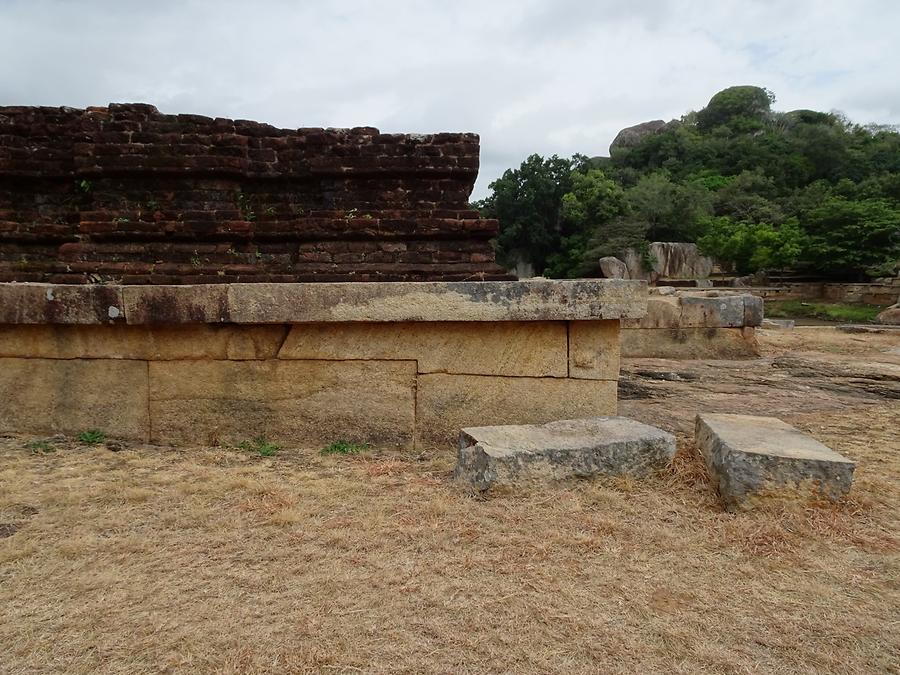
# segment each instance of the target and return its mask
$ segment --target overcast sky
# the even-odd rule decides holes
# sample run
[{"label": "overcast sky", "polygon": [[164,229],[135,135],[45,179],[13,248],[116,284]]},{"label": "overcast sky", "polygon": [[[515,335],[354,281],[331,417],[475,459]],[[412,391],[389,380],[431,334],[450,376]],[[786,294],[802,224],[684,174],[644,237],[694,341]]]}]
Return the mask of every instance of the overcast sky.
[{"label": "overcast sky", "polygon": [[474,198],[484,196],[489,182],[531,153],[604,155],[618,129],[650,119],[671,119],[704,106],[713,93],[732,84],[756,84],[777,93],[776,109],[841,110],[855,121],[900,124],[900,1],[820,0],[677,2],[630,0],[575,0],[265,1],[0,0],[0,104],[88,106],[124,101],[150,102],[166,113],[186,112],[263,121],[284,127],[372,125],[389,132],[475,131],[482,136],[482,167]]}]

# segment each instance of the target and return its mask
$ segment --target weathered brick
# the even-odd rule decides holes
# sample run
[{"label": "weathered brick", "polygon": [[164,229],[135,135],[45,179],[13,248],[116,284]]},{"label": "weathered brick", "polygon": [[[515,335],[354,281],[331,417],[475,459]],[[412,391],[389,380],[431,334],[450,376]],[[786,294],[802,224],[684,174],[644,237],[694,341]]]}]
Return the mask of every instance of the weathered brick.
[{"label": "weathered brick", "polygon": [[147,104],[112,104],[106,108],[3,107],[0,140],[0,279],[81,283],[112,280],[124,283],[220,283],[233,281],[509,279],[495,261],[490,241],[499,225],[468,208],[468,198],[477,174],[479,146],[477,134],[383,135],[375,128],[286,130],[255,122],[190,115],[163,115]]}]

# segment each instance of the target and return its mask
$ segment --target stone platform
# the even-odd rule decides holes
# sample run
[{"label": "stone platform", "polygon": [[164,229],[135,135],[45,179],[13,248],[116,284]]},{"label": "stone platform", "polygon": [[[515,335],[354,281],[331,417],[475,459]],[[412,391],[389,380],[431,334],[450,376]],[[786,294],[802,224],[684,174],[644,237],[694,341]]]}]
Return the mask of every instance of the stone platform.
[{"label": "stone platform", "polygon": [[739,359],[760,356],[755,330],[763,321],[763,299],[748,293],[716,290],[683,290],[670,287],[650,288],[647,313],[640,319],[623,320],[622,356],[632,358],[706,359]]},{"label": "stone platform", "polygon": [[115,436],[162,444],[231,443],[260,435],[285,445],[321,446],[340,438],[396,448],[452,447],[459,428],[478,425],[541,423],[556,419],[616,414],[620,319],[639,319],[647,309],[645,282],[612,280],[523,282],[273,283],[164,286],[74,285],[2,283],[0,292],[0,431],[36,434],[77,433],[93,427]]}]

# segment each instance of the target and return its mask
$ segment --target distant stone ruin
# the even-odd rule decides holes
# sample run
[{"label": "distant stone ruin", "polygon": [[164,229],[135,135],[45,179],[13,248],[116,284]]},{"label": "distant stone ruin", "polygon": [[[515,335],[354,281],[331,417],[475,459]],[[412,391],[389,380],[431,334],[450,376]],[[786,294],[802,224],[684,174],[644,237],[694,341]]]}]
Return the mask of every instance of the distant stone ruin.
[{"label": "distant stone ruin", "polygon": [[442,133],[426,135],[383,134],[371,126],[348,129],[280,129],[256,122],[189,115],[163,115],[147,104],[114,104],[93,108],[0,107],[0,281],[37,281],[59,283],[184,284],[241,282],[356,281],[444,281],[513,279],[495,263],[490,239],[497,234],[498,222],[481,218],[467,203],[479,168],[479,137],[470,133]]}]

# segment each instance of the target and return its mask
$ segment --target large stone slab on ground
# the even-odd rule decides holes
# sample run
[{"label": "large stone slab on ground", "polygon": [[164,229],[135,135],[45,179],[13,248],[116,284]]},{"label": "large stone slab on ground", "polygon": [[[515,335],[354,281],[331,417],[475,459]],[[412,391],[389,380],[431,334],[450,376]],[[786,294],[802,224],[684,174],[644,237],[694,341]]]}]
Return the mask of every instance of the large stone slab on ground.
[{"label": "large stone slab on ground", "polygon": [[745,325],[745,297],[759,300],[752,296],[734,295],[716,292],[702,295],[694,295],[682,294],[681,299],[682,312],[681,317],[681,327],[695,327],[710,328],[717,327],[740,327]]},{"label": "large stone slab on ground", "polygon": [[850,490],[855,464],[804,433],[776,418],[729,414],[703,414],[696,417],[696,443],[705,460],[712,479],[729,511],[739,511],[792,502],[838,501]]},{"label": "large stone slab on ground", "polygon": [[675,437],[659,429],[622,417],[594,417],[585,419],[562,420],[539,425],[513,425],[466,428],[460,432],[456,477],[480,490],[526,482],[606,475],[646,475],[666,466],[676,452]]}]

